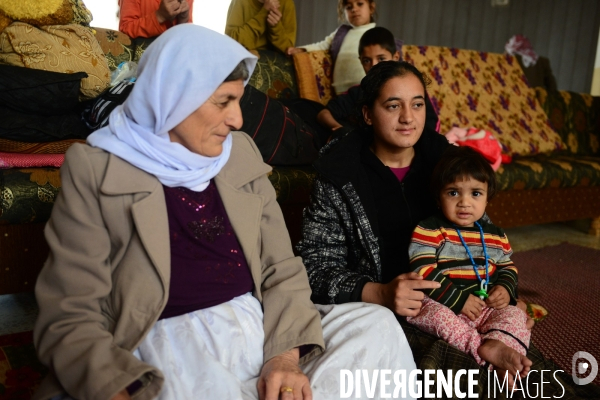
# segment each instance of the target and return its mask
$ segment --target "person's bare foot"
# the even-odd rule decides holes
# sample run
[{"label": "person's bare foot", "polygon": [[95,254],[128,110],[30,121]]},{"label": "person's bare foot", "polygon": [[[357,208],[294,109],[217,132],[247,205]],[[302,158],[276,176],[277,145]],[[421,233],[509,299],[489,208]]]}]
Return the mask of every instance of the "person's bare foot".
[{"label": "person's bare foot", "polygon": [[509,385],[512,386],[514,378],[518,372],[521,378],[526,377],[530,370],[532,363],[527,357],[519,353],[498,340],[488,339],[479,347],[478,352],[480,357],[494,366],[497,372],[499,378],[504,377],[506,370],[509,374]]}]

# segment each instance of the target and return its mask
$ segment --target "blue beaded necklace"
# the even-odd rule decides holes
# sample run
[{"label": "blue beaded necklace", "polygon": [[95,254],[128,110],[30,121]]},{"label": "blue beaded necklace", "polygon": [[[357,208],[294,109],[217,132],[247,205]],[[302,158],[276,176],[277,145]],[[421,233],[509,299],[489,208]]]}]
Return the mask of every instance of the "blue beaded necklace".
[{"label": "blue beaded necklace", "polygon": [[455,228],[462,243],[467,253],[472,264],[474,270],[477,277],[480,282],[480,290],[474,292],[474,294],[479,296],[482,301],[489,297],[487,291],[489,280],[489,269],[488,256],[485,242],[483,229],[480,224],[476,220],[475,224],[479,229],[484,254],[485,262],[486,276],[484,281],[479,274],[477,266],[471,253],[465,241],[462,236],[459,228],[455,224]]}]

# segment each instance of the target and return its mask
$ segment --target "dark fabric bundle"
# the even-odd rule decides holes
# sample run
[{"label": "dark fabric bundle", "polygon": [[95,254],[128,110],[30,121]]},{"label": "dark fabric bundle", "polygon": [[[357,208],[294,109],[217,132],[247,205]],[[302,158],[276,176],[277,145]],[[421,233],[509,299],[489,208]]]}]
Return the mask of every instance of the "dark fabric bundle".
[{"label": "dark fabric bundle", "polygon": [[251,86],[247,85],[240,103],[244,122],[240,130],[251,136],[255,142],[265,162],[271,165],[309,165],[318,157],[319,137],[318,133],[301,118],[287,107]]},{"label": "dark fabric bundle", "polygon": [[80,111],[79,95],[81,80],[88,75],[83,72],[68,74],[4,65],[0,65],[0,138],[26,142],[47,142],[65,139],[78,138],[85,138],[89,131],[81,119]]},{"label": "dark fabric bundle", "polygon": [[85,139],[90,132],[82,121],[80,115],[74,111],[69,113],[57,115],[40,115],[21,113],[17,112],[0,104],[0,138],[24,142],[35,143],[41,143],[67,139]]},{"label": "dark fabric bundle", "polygon": [[89,76],[84,72],[69,74],[5,65],[0,65],[0,105],[4,106],[19,112],[45,115],[49,116],[68,113],[74,111],[79,103],[78,99],[81,79]]}]

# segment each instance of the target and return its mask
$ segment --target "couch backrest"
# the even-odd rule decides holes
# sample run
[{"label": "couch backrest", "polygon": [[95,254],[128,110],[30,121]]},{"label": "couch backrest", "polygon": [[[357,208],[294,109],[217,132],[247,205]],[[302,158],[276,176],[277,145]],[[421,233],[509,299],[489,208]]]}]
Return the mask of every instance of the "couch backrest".
[{"label": "couch backrest", "polygon": [[559,135],[567,146],[566,152],[579,155],[600,155],[600,97],[565,91],[557,91],[549,92],[541,87],[535,87],[536,94],[545,112],[548,116],[550,124]]},{"label": "couch backrest", "polygon": [[528,86],[523,72],[515,59],[508,55],[442,47],[405,45],[403,49],[404,59],[414,64],[418,69],[427,74],[432,81],[428,89],[433,106],[437,108],[441,123],[441,132],[447,132],[453,127],[474,127],[491,131],[502,144],[504,152],[513,155],[525,155],[562,150],[565,146],[560,136],[549,126],[547,117],[538,101],[534,90]]}]

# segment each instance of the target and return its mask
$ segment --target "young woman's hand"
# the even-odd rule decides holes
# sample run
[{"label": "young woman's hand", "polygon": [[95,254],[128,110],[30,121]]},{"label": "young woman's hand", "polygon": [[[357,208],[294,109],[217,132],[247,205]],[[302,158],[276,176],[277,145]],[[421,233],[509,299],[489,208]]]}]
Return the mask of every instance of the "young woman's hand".
[{"label": "young woman's hand", "polygon": [[461,311],[461,313],[469,318],[470,320],[475,321],[480,315],[482,311],[486,304],[485,302],[478,297],[470,294]]},{"label": "young woman's hand", "polygon": [[288,55],[291,55],[303,52],[306,52],[306,49],[302,48],[293,47],[289,47],[286,51],[287,56]]},{"label": "young woman's hand", "polygon": [[312,400],[312,393],[308,378],[302,371],[299,366],[299,349],[295,348],[272,358],[263,365],[257,386],[260,400]]},{"label": "young woman's hand", "polygon": [[267,23],[271,26],[273,27],[277,25],[277,24],[280,20],[282,16],[281,10],[277,9],[273,9],[269,11],[267,18]]},{"label": "young woman's hand", "polygon": [[364,286],[362,294],[362,301],[378,304],[386,307],[401,316],[409,316],[413,317],[418,315],[425,295],[421,290],[426,289],[436,289],[440,287],[440,283],[433,281],[424,280],[422,276],[414,272],[400,275],[390,282],[386,284],[382,284],[369,282]]},{"label": "young woman's hand", "polygon": [[187,23],[189,20],[189,11],[190,9],[187,0],[181,0],[179,11],[179,13],[177,16],[177,23],[180,24]]},{"label": "young woman's hand", "polygon": [[510,296],[506,288],[502,286],[494,286],[489,293],[489,297],[485,301],[488,307],[498,309],[502,309],[509,305],[510,301]]}]

